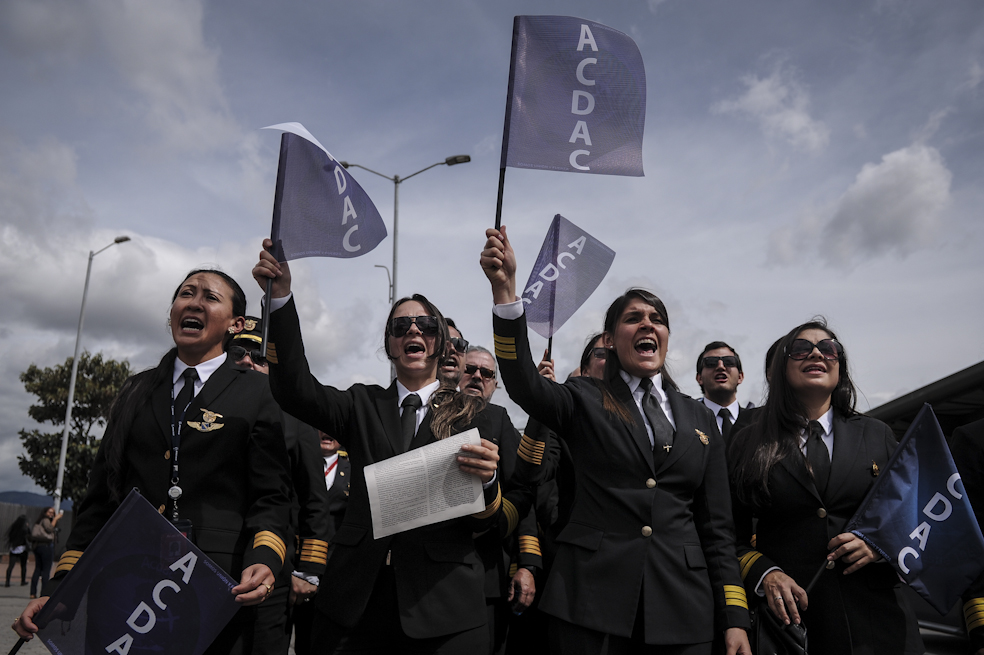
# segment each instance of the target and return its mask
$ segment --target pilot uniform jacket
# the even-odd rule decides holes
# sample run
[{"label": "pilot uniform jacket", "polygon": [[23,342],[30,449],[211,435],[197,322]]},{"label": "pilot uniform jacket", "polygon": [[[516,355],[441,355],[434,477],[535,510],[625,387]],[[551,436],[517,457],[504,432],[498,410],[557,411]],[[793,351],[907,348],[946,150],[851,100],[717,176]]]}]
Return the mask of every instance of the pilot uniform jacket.
[{"label": "pilot uniform jacket", "polygon": [[668,391],[676,427],[673,449],[658,470],[654,470],[652,450],[642,415],[623,380],[617,375],[609,381],[619,402],[635,419],[631,425],[603,409],[600,381],[579,376],[559,385],[540,376],[530,354],[525,317],[509,320],[494,316],[494,340],[501,376],[510,397],[528,413],[567,440],[576,472],[576,494],[568,523],[558,536],[558,548],[539,609],[563,620],[588,629],[630,638],[641,601],[644,612],[644,635],[647,644],[690,644],[712,642],[716,631],[749,625],[746,601],[737,566],[724,449],[713,415],[697,402],[677,392]]},{"label": "pilot uniform jacket", "polygon": [[[327,488],[328,500],[328,510],[330,515],[329,526],[329,541],[341,526],[345,516],[351,491],[351,463],[345,450],[339,450],[335,476],[331,487]],[[324,461],[323,456],[320,461]]]},{"label": "pilot uniform jacket", "polygon": [[[179,483],[183,493],[178,502],[180,518],[191,520],[193,542],[238,582],[242,569],[260,562],[268,566],[275,575],[281,570],[286,554],[290,505],[287,456],[281,426],[281,413],[270,392],[265,375],[237,366],[228,359],[212,374],[187,409],[181,433]],[[167,518],[171,519],[171,502],[167,494],[172,473],[171,428],[172,372],[177,350],[171,350],[156,368],[138,374],[134,379],[152,375],[165,367],[164,381],[154,389],[148,403],[138,409],[125,445],[122,478],[123,495],[134,487]],[[107,477],[106,444],[102,440],[90,475],[87,493],[78,511],[78,517],[46,594],[50,594],[119,505],[111,497]],[[216,413],[206,421],[204,411]]]},{"label": "pilot uniform jacket", "polygon": [[323,470],[319,436],[316,430],[287,414],[283,414],[284,435],[289,460],[292,485],[291,492],[291,527],[297,542],[295,556],[283,566],[287,583],[293,570],[316,576],[323,574],[327,560],[328,541],[334,532],[329,507],[329,493],[324,483]]},{"label": "pilot uniform jacket", "polygon": [[[821,498],[799,449],[771,468],[768,487],[772,502],[767,506],[749,506],[732,497],[742,577],[750,598],[765,572],[777,566],[805,589],[826,560],[828,541],[842,532],[847,521],[852,517],[878,475],[884,470],[898,443],[890,428],[878,420],[858,415],[844,418],[835,411],[833,422],[834,445],[826,494]],[[901,584],[893,567],[883,562],[870,563],[847,576],[842,573],[848,566],[838,559],[833,569],[824,571],[808,595],[808,609],[801,613],[808,634],[810,655],[888,654],[923,653],[916,622],[910,608],[898,604],[896,590]],[[761,426],[759,422],[732,436],[732,441],[745,439]],[[750,545],[753,516],[758,518],[755,550]]]},{"label": "pilot uniform jacket", "polygon": [[[351,463],[350,502],[343,522],[332,539],[332,550],[324,578],[329,584],[316,595],[317,609],[343,628],[354,627],[366,609],[379,571],[391,564],[395,578],[401,626],[409,638],[420,639],[452,634],[485,625],[484,568],[476,551],[472,534],[494,527],[499,517],[501,500],[498,483],[485,490],[486,510],[474,515],[443,522],[378,539],[373,536],[370,507],[363,468],[404,452],[395,380],[387,389],[376,385],[355,384],[346,391],[321,385],[310,371],[304,352],[294,300],[271,314],[268,354],[272,392],[284,410],[306,423],[342,439]],[[477,427],[482,437],[499,443],[512,427],[504,408],[488,405],[467,428]],[[427,413],[410,445],[411,449],[437,441],[430,429],[430,412]]]}]

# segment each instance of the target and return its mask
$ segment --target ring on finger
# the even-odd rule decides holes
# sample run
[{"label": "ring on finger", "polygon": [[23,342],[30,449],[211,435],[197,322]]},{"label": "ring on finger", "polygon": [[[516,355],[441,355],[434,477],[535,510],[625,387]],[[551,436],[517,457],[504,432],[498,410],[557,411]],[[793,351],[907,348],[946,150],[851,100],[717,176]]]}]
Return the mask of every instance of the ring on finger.
[{"label": "ring on finger", "polygon": [[784,602],[784,600],[782,596],[780,595],[776,595],[773,599],[777,602]]}]

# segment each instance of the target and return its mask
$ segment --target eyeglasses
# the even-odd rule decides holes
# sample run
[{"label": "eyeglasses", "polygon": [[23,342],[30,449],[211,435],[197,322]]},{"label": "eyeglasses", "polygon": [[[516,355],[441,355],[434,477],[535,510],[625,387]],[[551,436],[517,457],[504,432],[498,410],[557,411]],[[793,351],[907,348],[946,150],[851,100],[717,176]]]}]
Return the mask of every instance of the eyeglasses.
[{"label": "eyeglasses", "polygon": [[251,350],[241,346],[234,345],[229,347],[229,353],[235,362],[241,360],[248,355],[254,364],[261,366],[266,366],[267,362],[266,358],[262,356],[260,349],[253,349]]},{"label": "eyeglasses", "polygon": [[608,350],[603,347],[597,347],[591,349],[590,353],[591,357],[601,360],[607,360],[608,354]]},{"label": "eyeglasses", "polygon": [[735,356],[707,356],[702,358],[702,368],[716,368],[719,361],[727,368],[736,368],[738,365],[738,358]]},{"label": "eyeglasses", "polygon": [[469,342],[462,338],[454,337],[450,337],[449,342],[454,348],[458,353],[464,354],[468,348]]},{"label": "eyeglasses", "polygon": [[395,337],[402,337],[406,335],[410,329],[411,325],[415,324],[420,332],[425,336],[436,336],[439,331],[439,325],[437,317],[433,316],[405,316],[391,318],[390,329],[390,334]]},{"label": "eyeglasses", "polygon": [[788,348],[787,354],[790,359],[799,361],[807,359],[812,353],[815,347],[825,360],[838,360],[843,352],[842,347],[835,339],[824,339],[815,344],[805,339],[794,339]]},{"label": "eyeglasses", "polygon": [[464,373],[468,376],[473,376],[476,371],[480,371],[482,379],[491,380],[495,378],[495,371],[488,368],[469,364],[465,366]]}]

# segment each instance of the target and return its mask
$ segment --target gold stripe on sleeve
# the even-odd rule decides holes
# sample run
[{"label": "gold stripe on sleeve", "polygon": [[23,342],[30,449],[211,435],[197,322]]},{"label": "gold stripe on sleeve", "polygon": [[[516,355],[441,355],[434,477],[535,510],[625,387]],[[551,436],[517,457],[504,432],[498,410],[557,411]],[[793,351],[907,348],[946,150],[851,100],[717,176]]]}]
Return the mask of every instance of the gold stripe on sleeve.
[{"label": "gold stripe on sleeve", "polygon": [[264,546],[268,547],[275,552],[283,563],[286,553],[286,548],[282,539],[277,535],[270,531],[260,531],[255,536],[253,546],[254,549]]},{"label": "gold stripe on sleeve", "polygon": [[496,356],[503,359],[512,360],[517,359],[516,352],[515,337],[503,337],[498,335],[494,335],[494,347]]},{"label": "gold stripe on sleeve", "polygon": [[740,573],[743,581],[744,581],[753,565],[763,555],[757,551],[750,551],[741,557],[739,561],[740,567]]},{"label": "gold stripe on sleeve", "polygon": [[963,610],[968,632],[979,627],[984,626],[984,598],[974,598],[963,605]]},{"label": "gold stripe on sleeve", "polygon": [[524,553],[542,556],[539,542],[537,537],[528,535],[520,535],[518,540],[519,542],[519,549],[520,553]]},{"label": "gold stripe on sleeve", "polygon": [[63,553],[55,570],[56,573],[63,571],[67,572],[72,570],[80,557],[81,557],[84,551],[74,550],[68,550]]},{"label": "gold stripe on sleeve", "polygon": [[502,502],[503,513],[507,520],[507,528],[506,535],[511,534],[517,527],[519,520],[518,511],[512,502],[507,499],[503,499]]},{"label": "gold stripe on sleeve", "polygon": [[326,541],[315,539],[303,539],[300,560],[317,564],[327,564],[328,545]]},{"label": "gold stripe on sleeve", "polygon": [[268,341],[267,346],[267,353],[266,358],[268,362],[276,364],[278,363],[276,347],[273,342]]},{"label": "gold stripe on sleeve", "polygon": [[524,434],[521,440],[517,453],[520,458],[529,463],[537,466],[541,465],[546,443],[538,441]]},{"label": "gold stripe on sleeve", "polygon": [[748,610],[747,598],[743,587],[735,585],[724,585],[726,605],[741,607]]},{"label": "gold stripe on sleeve", "polygon": [[492,516],[499,510],[502,500],[501,489],[497,482],[497,491],[496,496],[492,503],[486,506],[486,509],[479,513],[472,514],[472,517],[479,519],[484,519]]}]

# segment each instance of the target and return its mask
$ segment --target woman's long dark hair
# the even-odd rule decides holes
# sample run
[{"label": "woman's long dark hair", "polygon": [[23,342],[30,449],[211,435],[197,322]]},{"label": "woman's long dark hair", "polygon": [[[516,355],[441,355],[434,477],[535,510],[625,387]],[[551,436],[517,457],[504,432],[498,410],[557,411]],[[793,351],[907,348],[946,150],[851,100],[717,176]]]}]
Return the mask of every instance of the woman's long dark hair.
[{"label": "woman's long dark hair", "polygon": [[12,546],[23,543],[30,531],[27,516],[23,513],[14,521],[8,529],[6,536],[7,545]]},{"label": "woman's long dark hair", "polygon": [[[728,457],[732,483],[740,500],[745,503],[763,505],[769,503],[768,479],[771,468],[784,458],[792,455],[801,456],[799,436],[807,425],[806,408],[789,384],[787,370],[789,346],[802,332],[812,329],[824,331],[833,339],[838,339],[823,317],[817,317],[812,320],[796,327],[780,340],[770,371],[771,380],[763,418],[752,426],[736,435],[741,438],[731,440]],[[831,405],[841,417],[856,415],[856,390],[850,375],[846,350],[842,347],[839,362],[839,380],[831,395]]]},{"label": "woman's long dark hair", "polygon": [[586,375],[586,371],[590,364],[591,355],[597,341],[603,337],[605,333],[598,333],[591,335],[587,341],[582,353],[580,361],[580,366],[581,376]]},{"label": "woman's long dark hair", "polygon": [[[630,288],[613,302],[607,310],[604,325],[604,332],[613,337],[619,320],[630,302],[637,299],[654,308],[661,317],[669,332],[670,327],[667,310],[663,302],[654,294],[646,289],[638,288]],[[632,425],[635,421],[632,415],[617,400],[612,389],[610,381],[623,369],[616,350],[612,347],[608,352],[605,369],[604,378],[601,382],[603,406],[608,413],[621,419]],[[671,377],[665,361],[659,372],[662,376],[663,388],[679,391],[678,387]]]},{"label": "woman's long dark hair", "polygon": [[432,413],[430,425],[431,431],[438,440],[443,439],[463,430],[488,403],[483,397],[466,394],[457,390],[453,383],[442,382],[440,387],[432,395],[430,399]]},{"label": "woman's long dark hair", "polygon": [[[150,401],[153,391],[157,386],[171,381],[178,349],[172,348],[162,359],[158,366],[133,376],[126,380],[113,402],[102,443],[106,460],[107,483],[112,501],[117,503],[121,502],[125,494],[123,487],[126,439],[137,415]],[[246,315],[246,297],[240,285],[230,276],[222,271],[214,269],[194,269],[187,274],[172,294],[172,304],[184,283],[192,276],[202,273],[217,275],[227,283],[233,293],[231,298],[233,315],[237,317]],[[231,339],[234,335],[226,333],[224,340]]]}]

